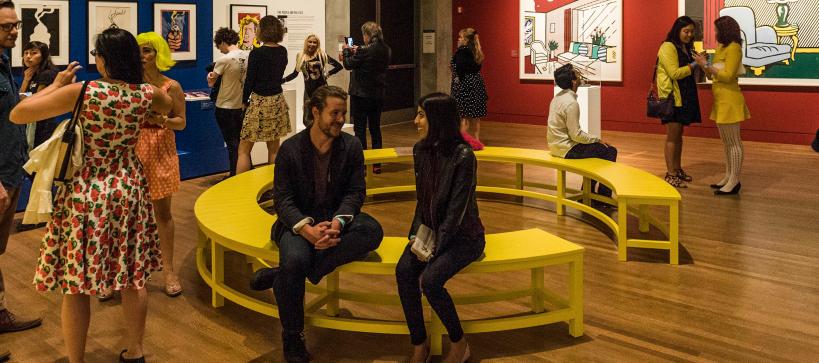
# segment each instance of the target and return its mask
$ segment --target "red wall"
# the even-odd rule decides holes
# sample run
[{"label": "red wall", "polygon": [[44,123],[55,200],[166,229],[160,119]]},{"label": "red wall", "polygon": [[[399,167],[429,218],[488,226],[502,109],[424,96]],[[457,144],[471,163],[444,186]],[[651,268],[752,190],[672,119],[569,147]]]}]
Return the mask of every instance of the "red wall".
[{"label": "red wall", "polygon": [[[453,34],[456,39],[459,28],[472,27],[478,30],[482,46],[487,55],[482,71],[490,98],[487,119],[495,121],[535,124],[546,124],[549,103],[553,93],[552,81],[524,81],[519,79],[519,39],[518,28],[519,0],[488,1],[453,0]],[[645,100],[658,48],[677,15],[677,1],[624,0],[624,51],[623,82],[604,83],[602,93],[602,129],[607,130],[664,133],[664,129],[658,120],[645,117]],[[743,123],[743,137],[748,140],[802,144],[810,144],[819,126],[819,87],[780,88],[776,87],[744,86],[743,91],[753,118]],[[708,119],[712,102],[710,87],[702,86],[699,93],[704,123],[687,128],[686,134],[694,136],[719,137],[714,123]],[[458,6],[464,10],[460,15],[457,11]]]}]

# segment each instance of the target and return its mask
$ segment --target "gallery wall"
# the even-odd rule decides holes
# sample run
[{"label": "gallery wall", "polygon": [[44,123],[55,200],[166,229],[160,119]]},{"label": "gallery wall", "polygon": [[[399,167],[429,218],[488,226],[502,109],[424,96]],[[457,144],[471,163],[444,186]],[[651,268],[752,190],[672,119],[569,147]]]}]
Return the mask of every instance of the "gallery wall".
[{"label": "gallery wall", "polygon": [[[179,81],[185,90],[207,88],[205,67],[213,61],[213,52],[212,33],[213,29],[212,8],[212,0],[177,0],[176,3],[191,4],[196,4],[196,32],[197,40],[195,61],[181,61],[173,68],[164,74],[169,77]],[[69,0],[69,7],[69,59],[79,61],[84,69],[78,73],[78,80],[95,79],[99,77],[96,66],[88,64],[88,54],[90,50],[88,44],[89,35],[88,24],[88,0]],[[154,31],[153,9],[153,4],[168,1],[138,0],[138,32]],[[16,69],[18,82],[20,81],[21,69]]]},{"label": "gallery wall", "polygon": [[[455,39],[460,28],[471,27],[478,29],[483,48],[487,55],[482,71],[489,95],[487,120],[545,125],[554,85],[551,81],[523,81],[519,79],[519,30],[519,0],[507,0],[501,5],[496,2],[484,1],[453,0],[452,26]],[[658,49],[679,10],[675,1],[630,0],[624,1],[623,18],[623,71],[622,82],[604,83],[602,93],[602,129],[607,130],[665,133],[658,120],[645,117],[645,99]],[[744,86],[743,91],[753,118],[743,124],[743,136],[746,140],[806,144],[812,140],[819,125],[819,90],[811,88],[760,86]],[[719,137],[714,123],[707,119],[713,102],[709,86],[701,86],[699,93],[704,123],[687,128],[686,135],[709,137]]]}]

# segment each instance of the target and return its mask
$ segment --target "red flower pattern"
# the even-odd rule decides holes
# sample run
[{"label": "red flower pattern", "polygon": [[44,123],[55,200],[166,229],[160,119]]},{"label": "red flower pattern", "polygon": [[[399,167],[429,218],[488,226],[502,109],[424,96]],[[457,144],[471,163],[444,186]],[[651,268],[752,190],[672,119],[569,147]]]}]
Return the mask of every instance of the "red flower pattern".
[{"label": "red flower pattern", "polygon": [[40,292],[59,289],[66,294],[85,294],[94,295],[110,287],[119,290],[133,286],[144,287],[151,274],[162,268],[157,229],[143,170],[134,149],[144,115],[149,108],[153,90],[150,85],[120,85],[94,81],[89,83],[85,96],[85,111],[81,113],[85,148],[85,165],[75,173],[71,181],[58,188],[53,213],[40,248],[40,256],[34,279],[35,286]]}]

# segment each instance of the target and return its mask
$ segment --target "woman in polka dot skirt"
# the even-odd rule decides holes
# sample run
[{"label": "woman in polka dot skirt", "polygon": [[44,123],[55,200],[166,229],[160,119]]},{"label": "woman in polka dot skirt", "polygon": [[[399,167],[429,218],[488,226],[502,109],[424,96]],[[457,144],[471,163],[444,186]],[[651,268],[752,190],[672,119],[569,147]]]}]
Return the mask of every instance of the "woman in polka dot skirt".
[{"label": "woman in polka dot skirt", "polygon": [[457,102],[462,121],[462,130],[478,140],[480,139],[480,118],[486,117],[486,105],[488,98],[484,81],[480,73],[484,58],[479,39],[478,32],[472,28],[459,30],[458,47],[451,61],[452,73],[451,93]]}]

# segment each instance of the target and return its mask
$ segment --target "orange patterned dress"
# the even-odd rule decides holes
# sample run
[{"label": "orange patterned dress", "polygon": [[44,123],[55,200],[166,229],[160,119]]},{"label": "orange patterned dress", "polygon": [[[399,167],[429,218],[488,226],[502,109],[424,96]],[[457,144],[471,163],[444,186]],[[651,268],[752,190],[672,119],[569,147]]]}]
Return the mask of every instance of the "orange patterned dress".
[{"label": "orange patterned dress", "polygon": [[[136,153],[143,166],[148,182],[150,200],[158,200],[170,196],[178,191],[181,183],[179,160],[176,147],[174,131],[163,127],[145,122],[136,146]],[[161,88],[167,92],[172,82],[168,80]],[[169,117],[174,116],[170,113]]]}]

